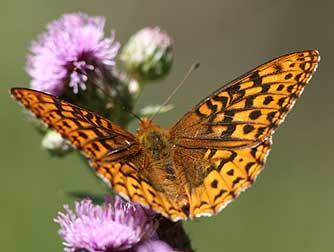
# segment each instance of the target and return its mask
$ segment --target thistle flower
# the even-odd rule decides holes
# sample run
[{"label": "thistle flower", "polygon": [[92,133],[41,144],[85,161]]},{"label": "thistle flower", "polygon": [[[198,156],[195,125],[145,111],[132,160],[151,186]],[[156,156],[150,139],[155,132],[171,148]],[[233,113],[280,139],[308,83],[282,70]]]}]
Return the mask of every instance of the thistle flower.
[{"label": "thistle flower", "polygon": [[64,241],[65,248],[64,252],[77,252],[81,251],[98,252],[116,252],[120,251],[127,252],[170,252],[174,251],[168,244],[158,239],[156,231],[157,227],[153,221],[152,217],[148,216],[145,211],[140,205],[129,202],[125,203],[117,196],[114,202],[106,201],[104,206],[93,205],[92,200],[84,200],[75,203],[75,209],[73,212],[68,206],[64,206],[66,213],[58,213],[58,217],[54,221],[60,224],[60,235]]},{"label": "thistle flower", "polygon": [[46,92],[55,95],[62,95],[68,85],[72,89],[74,93],[78,93],[80,89],[85,90],[88,79],[103,71],[107,68],[115,65],[114,59],[120,46],[118,42],[114,42],[114,31],[108,39],[104,37],[104,30],[105,19],[102,17],[91,17],[82,13],[73,13],[64,15],[57,20],[47,25],[47,31],[40,35],[39,39],[33,43],[30,49],[30,54],[28,57],[26,69],[32,78],[30,86],[34,89]]},{"label": "thistle flower", "polygon": [[149,27],[141,30],[132,36],[123,49],[120,57],[128,73],[134,78],[140,81],[145,81],[156,80],[164,77],[169,71],[172,65],[173,57],[173,42],[169,35],[158,27]]}]

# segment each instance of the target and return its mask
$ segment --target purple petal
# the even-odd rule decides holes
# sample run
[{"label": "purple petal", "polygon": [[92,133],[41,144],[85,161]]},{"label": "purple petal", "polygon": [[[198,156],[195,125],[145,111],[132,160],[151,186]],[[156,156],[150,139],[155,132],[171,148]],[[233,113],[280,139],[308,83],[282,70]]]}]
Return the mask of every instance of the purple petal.
[{"label": "purple petal", "polygon": [[175,250],[166,243],[160,240],[150,240],[146,241],[137,247],[136,252],[175,252]]},{"label": "purple petal", "polygon": [[81,89],[85,90],[87,82],[91,73],[92,73],[100,67],[110,66],[114,66],[114,59],[117,55],[120,44],[114,41],[114,33],[108,38],[104,37],[104,29],[105,19],[102,17],[91,17],[82,13],[64,14],[60,19],[59,19],[47,25],[47,31],[39,36],[38,40],[32,43],[27,60],[26,69],[32,80],[30,85],[34,89],[46,92],[55,95],[60,95],[68,83],[73,89],[75,94]]},{"label": "purple petal", "polygon": [[[74,211],[64,205],[65,213],[58,213],[58,217],[54,220],[60,225],[59,233],[64,241],[65,249],[70,252],[82,249],[93,252],[110,251],[120,251],[137,248],[137,244],[146,244],[145,240],[157,239],[156,226],[151,217],[146,215],[145,211],[140,205],[129,202],[125,203],[117,196],[114,202],[106,201],[105,206],[93,205],[92,200],[85,200],[76,202]],[[148,244],[146,247],[152,245]]]}]

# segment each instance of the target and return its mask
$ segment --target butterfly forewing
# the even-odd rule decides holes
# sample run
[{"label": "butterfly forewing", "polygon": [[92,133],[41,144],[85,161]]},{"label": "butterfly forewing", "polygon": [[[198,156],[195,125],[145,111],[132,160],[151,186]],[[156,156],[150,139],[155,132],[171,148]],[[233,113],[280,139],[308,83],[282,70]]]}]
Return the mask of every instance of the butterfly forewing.
[{"label": "butterfly forewing", "polygon": [[271,135],[287,114],[291,109],[296,100],[301,94],[304,87],[310,79],[312,74],[317,69],[317,64],[320,58],[316,50],[294,53],[275,59],[256,68],[244,75],[240,77],[218,90],[201,102],[170,129],[171,134],[177,145],[193,148],[199,147],[222,148],[237,148],[256,145]]},{"label": "butterfly forewing", "polygon": [[29,89],[19,88],[13,88],[10,93],[38,118],[55,130],[61,134],[64,138],[69,140],[73,145],[84,153],[88,157],[93,160],[115,161],[135,154],[140,151],[140,147],[135,137],[129,132],[112,123],[108,120],[101,117],[89,111],[47,94]]}]

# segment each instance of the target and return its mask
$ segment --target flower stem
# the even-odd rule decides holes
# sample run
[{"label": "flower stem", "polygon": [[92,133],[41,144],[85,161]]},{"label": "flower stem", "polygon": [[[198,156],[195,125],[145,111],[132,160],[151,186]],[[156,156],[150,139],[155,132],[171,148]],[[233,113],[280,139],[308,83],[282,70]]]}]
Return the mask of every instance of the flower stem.
[{"label": "flower stem", "polygon": [[159,216],[159,227],[157,231],[160,239],[165,241],[166,242],[171,246],[176,249],[183,252],[194,252],[194,250],[192,249],[190,240],[183,226],[182,221],[174,222],[173,222],[166,218],[162,217]]}]

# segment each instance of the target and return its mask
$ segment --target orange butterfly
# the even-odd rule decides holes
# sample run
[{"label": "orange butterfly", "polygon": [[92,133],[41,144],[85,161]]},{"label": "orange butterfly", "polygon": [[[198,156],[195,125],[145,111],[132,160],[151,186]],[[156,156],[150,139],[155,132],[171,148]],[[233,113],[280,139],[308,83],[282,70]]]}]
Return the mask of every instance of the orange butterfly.
[{"label": "orange butterfly", "polygon": [[286,55],[273,60],[254,69],[219,89],[203,100],[168,130],[163,129],[148,119],[143,118],[136,136],[94,113],[47,94],[24,88],[12,88],[11,94],[40,119],[67,139],[89,159],[91,165],[98,175],[111,186],[116,192],[129,199],[151,208],[174,221],[202,216],[209,216],[220,211],[244,190],[251,185],[262,169],[271,144],[271,136],[293,106],[317,67],[320,57],[318,51],[310,50]]}]

